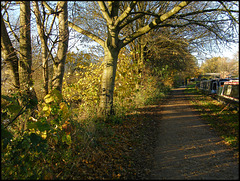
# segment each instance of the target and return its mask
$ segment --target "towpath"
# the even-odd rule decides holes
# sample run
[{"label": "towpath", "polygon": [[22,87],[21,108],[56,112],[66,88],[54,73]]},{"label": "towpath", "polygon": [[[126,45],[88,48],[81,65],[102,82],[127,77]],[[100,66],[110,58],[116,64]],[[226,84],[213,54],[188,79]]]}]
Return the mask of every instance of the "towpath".
[{"label": "towpath", "polygon": [[156,148],[154,152],[153,167],[151,174],[150,179],[163,180],[231,180],[239,179],[239,162],[237,158],[234,158],[234,153],[223,141],[209,125],[200,118],[198,113],[192,107],[190,103],[187,99],[187,95],[184,94],[184,88],[177,88],[172,91],[166,103],[162,105],[160,123],[158,129],[158,135],[156,144]]}]

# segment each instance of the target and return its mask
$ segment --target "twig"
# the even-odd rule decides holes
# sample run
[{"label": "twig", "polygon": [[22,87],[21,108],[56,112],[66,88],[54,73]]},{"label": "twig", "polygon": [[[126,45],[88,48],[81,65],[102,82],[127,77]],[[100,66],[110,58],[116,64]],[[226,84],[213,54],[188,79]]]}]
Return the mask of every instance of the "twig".
[{"label": "twig", "polygon": [[219,114],[224,110],[225,110],[230,103],[229,103],[217,114]]},{"label": "twig", "polygon": [[14,121],[22,114],[25,112],[23,110],[26,106],[27,105],[23,106],[21,110],[19,112],[15,117],[16,118],[12,118],[14,119],[10,121],[4,128],[6,128]]}]

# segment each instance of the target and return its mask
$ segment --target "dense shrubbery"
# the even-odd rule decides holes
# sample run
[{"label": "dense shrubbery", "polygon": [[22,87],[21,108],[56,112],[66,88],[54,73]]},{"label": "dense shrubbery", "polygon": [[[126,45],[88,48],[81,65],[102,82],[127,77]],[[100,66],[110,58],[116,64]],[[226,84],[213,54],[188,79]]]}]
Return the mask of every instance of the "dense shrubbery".
[{"label": "dense shrubbery", "polygon": [[[131,61],[131,56],[127,56],[122,53],[119,57],[118,65],[115,82],[114,99],[114,104],[115,112],[117,116],[124,115],[126,112],[143,105],[150,103],[152,99],[160,98],[164,96],[165,92],[168,91],[172,83],[171,77],[167,76],[163,77],[163,76],[156,75],[156,69],[154,73],[143,65],[140,66],[136,63]],[[86,65],[83,64],[79,65],[82,71],[76,72],[72,75],[73,74],[66,74],[64,79],[66,80],[63,84],[63,97],[74,105],[76,105],[74,110],[82,116],[85,117],[91,116],[96,116],[98,110],[100,89],[101,85],[101,72],[103,71],[103,67],[102,63]],[[67,83],[69,78],[77,80],[72,83]],[[139,69],[140,67],[142,70],[139,74]],[[165,74],[168,74],[165,69]]]},{"label": "dense shrubbery", "polygon": [[[35,117],[32,117],[28,109],[25,109],[21,116],[18,114],[18,110],[14,113],[20,116],[18,116],[15,121],[7,125],[1,125],[2,147],[1,153],[2,159],[2,178],[5,179],[43,179],[43,175],[47,175],[50,164],[47,162],[53,161],[55,156],[59,155],[55,150],[69,147],[71,144],[71,117],[66,103],[62,101],[62,96],[59,91],[53,90],[52,92],[44,97],[44,103],[39,105],[39,111],[35,110]],[[2,111],[6,111],[8,115],[4,119],[8,120],[14,112],[9,110],[9,106],[20,107],[18,103],[13,101],[13,97],[9,96],[4,96],[6,104],[2,109]]]},{"label": "dense shrubbery", "polygon": [[[114,134],[114,129],[111,125],[96,118],[97,109],[99,104],[99,96],[102,68],[102,64],[82,64],[79,71],[70,76],[67,72],[63,86],[62,94],[56,90],[45,96],[43,102],[35,103],[31,100],[23,100],[23,102],[31,102],[22,109],[18,102],[15,94],[7,96],[2,96],[2,106],[1,110],[2,114],[1,135],[1,151],[2,179],[64,179],[69,178],[70,173],[77,169],[85,169],[85,166],[89,167],[94,160],[96,155],[103,155],[105,148],[101,147],[102,142],[107,143],[121,138]],[[114,104],[116,114],[112,118],[112,124],[120,123],[122,116],[138,107],[152,103],[158,99],[163,97],[169,88],[162,83],[160,77],[154,76],[150,70],[142,66],[142,73],[137,73],[139,68],[137,64],[132,62],[130,57],[121,54],[119,60],[116,78]],[[71,178],[84,178],[84,173],[87,178],[87,173],[83,172],[77,177]],[[68,76],[78,81],[68,83]],[[33,111],[33,103],[38,105],[38,110]],[[9,120],[14,120],[10,125]],[[108,151],[112,152],[111,150],[110,146]],[[116,179],[120,176],[116,174]]]}]

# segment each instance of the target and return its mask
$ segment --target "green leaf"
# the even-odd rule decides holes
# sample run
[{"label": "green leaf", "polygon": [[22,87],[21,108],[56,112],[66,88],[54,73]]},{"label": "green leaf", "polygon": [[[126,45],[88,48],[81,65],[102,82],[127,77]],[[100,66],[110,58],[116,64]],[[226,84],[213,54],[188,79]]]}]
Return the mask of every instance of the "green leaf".
[{"label": "green leaf", "polygon": [[15,98],[4,95],[1,95],[1,99],[2,98],[10,102],[16,102],[16,99]]},{"label": "green leaf", "polygon": [[8,130],[4,129],[1,129],[1,135],[2,139],[6,139],[4,138],[11,139],[13,137],[12,132],[11,134]]},{"label": "green leaf", "polygon": [[56,102],[60,102],[62,99],[63,98],[62,95],[59,90],[55,89],[49,94],[48,94],[44,97],[44,101],[47,103],[50,103],[55,101]]},{"label": "green leaf", "polygon": [[64,134],[62,137],[62,142],[64,142],[69,145],[72,143],[71,136],[69,135]]},{"label": "green leaf", "polygon": [[39,132],[47,131],[51,129],[51,126],[45,121],[39,121],[35,122],[28,122],[28,129],[33,129],[41,131]]},{"label": "green leaf", "polygon": [[27,128],[30,129],[36,129],[34,130],[38,129],[38,124],[37,126],[36,122],[27,122]]},{"label": "green leaf", "polygon": [[33,108],[37,106],[38,102],[39,101],[35,98],[29,100],[28,108]]},{"label": "green leaf", "polygon": [[43,132],[44,131],[46,130],[47,131],[51,129],[51,126],[46,122],[41,123],[43,122],[37,122],[38,127],[39,131]]},{"label": "green leaf", "polygon": [[37,145],[43,140],[42,137],[34,133],[31,133],[29,137],[31,141],[31,142],[35,147]]},{"label": "green leaf", "polygon": [[42,140],[40,144],[39,143],[39,147],[38,145],[36,149],[38,151],[36,152],[41,152],[45,154],[47,154],[48,149],[48,145],[46,140]]},{"label": "green leaf", "polygon": [[3,128],[3,124],[1,127],[1,135],[2,147],[3,145],[2,149],[5,149],[10,142],[13,137],[12,133],[11,133],[7,130]]},{"label": "green leaf", "polygon": [[62,98],[62,95],[59,90],[55,89],[51,92],[52,97],[53,95],[54,97],[55,98],[57,102],[62,100],[63,96]]},{"label": "green leaf", "polygon": [[20,109],[21,111],[21,106],[14,104],[10,104],[12,105],[7,106],[7,108],[9,112],[14,114],[19,113]]}]

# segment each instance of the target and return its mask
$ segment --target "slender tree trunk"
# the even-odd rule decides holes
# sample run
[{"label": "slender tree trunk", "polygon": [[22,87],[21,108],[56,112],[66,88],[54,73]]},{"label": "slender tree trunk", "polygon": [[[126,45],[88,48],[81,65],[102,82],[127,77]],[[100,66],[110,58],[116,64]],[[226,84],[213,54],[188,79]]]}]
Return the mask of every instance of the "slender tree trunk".
[{"label": "slender tree trunk", "polygon": [[[20,57],[19,62],[20,82],[20,86],[22,98],[19,101],[21,106],[28,104],[32,109],[33,110],[37,109],[37,98],[35,90],[33,86],[32,73],[31,69],[32,67],[32,55],[31,38],[31,34],[30,21],[31,17],[30,8],[30,1],[21,1],[20,4],[20,37],[19,41],[20,45]],[[26,124],[27,120],[24,120],[22,124],[22,129],[25,130],[26,128]],[[32,111],[31,116],[33,116],[36,114]]]},{"label": "slender tree trunk", "polygon": [[5,24],[3,20],[2,13],[1,15],[1,39],[2,55],[7,64],[7,69],[11,70],[10,71],[10,77],[9,79],[11,87],[14,91],[19,89],[20,87],[19,75],[18,62],[19,60],[8,35]]},{"label": "slender tree trunk", "polygon": [[53,89],[56,89],[60,91],[61,93],[62,89],[62,86],[64,71],[65,62],[66,58],[66,52],[67,54],[69,36],[68,23],[68,16],[67,5],[67,1],[62,1],[58,3],[58,4],[59,18],[58,16],[59,24],[59,41],[57,55],[54,61],[54,66],[53,64],[54,72],[54,73],[52,81]]},{"label": "slender tree trunk", "polygon": [[43,86],[44,90],[46,96],[47,95],[49,91],[48,88],[49,77],[48,68],[48,61],[47,57],[48,53],[47,42],[47,38],[44,31],[44,27],[43,23],[44,23],[41,19],[38,3],[37,1],[33,1],[34,7],[34,12],[36,17],[37,27],[38,32],[41,42],[42,60],[43,74],[43,78],[44,84]]},{"label": "slender tree trunk", "polygon": [[145,48],[143,37],[139,37],[139,40],[137,41],[137,45],[133,44],[135,51],[134,55],[135,55],[133,59],[135,60],[133,60],[137,65],[137,69],[136,71],[138,79],[137,79],[135,87],[137,88],[135,89],[139,89],[141,82],[143,68],[144,64],[143,63],[145,58],[144,55],[144,46]]},{"label": "slender tree trunk", "polygon": [[43,75],[43,79],[44,83],[43,87],[45,92],[45,95],[47,95],[49,91],[48,85],[49,83],[49,79],[48,66],[47,51],[46,46],[43,46],[42,44],[42,59]]},{"label": "slender tree trunk", "polygon": [[117,63],[119,51],[117,48],[108,49],[110,48],[106,47],[104,49],[105,54],[104,61],[104,68],[102,78],[101,96],[100,99],[100,115],[103,116],[108,116],[114,114],[113,103],[113,97],[115,81],[116,71],[117,67]]},{"label": "slender tree trunk", "polygon": [[32,57],[31,41],[30,26],[30,1],[21,1],[20,6],[20,37],[19,41],[20,43],[20,61],[19,65],[20,77],[20,82],[21,90],[26,91],[27,94],[32,97],[33,96],[37,96],[32,94],[34,94],[33,83],[31,75]]},{"label": "slender tree trunk", "polygon": [[54,70],[52,61],[50,61],[49,64],[48,69],[49,81],[48,88],[49,86],[49,90],[50,92],[53,88],[53,82],[52,84],[53,78],[53,74]]}]

